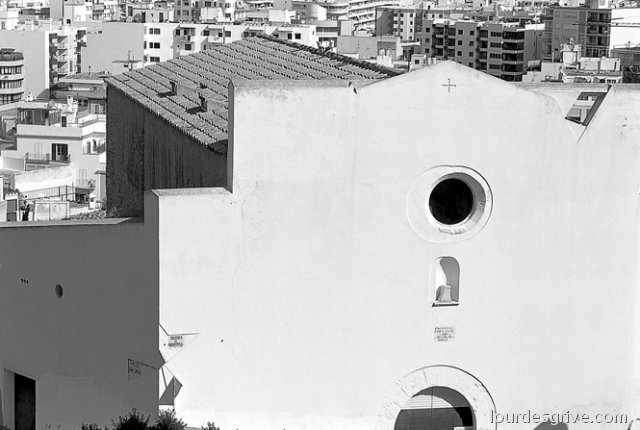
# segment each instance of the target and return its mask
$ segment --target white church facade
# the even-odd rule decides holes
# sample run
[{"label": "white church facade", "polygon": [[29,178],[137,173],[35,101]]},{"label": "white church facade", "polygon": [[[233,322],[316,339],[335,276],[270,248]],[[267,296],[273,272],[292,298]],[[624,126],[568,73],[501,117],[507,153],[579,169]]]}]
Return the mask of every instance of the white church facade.
[{"label": "white church facade", "polygon": [[[175,408],[197,418],[204,409],[233,428],[492,429],[543,429],[559,420],[570,420],[566,428],[627,428],[639,412],[638,266],[640,183],[640,92],[637,87],[515,86],[451,62],[363,86],[343,82],[323,83],[233,82],[230,89],[233,190],[194,195],[169,190],[158,198],[160,215],[160,319],[178,330],[202,332],[171,367],[185,385]],[[573,106],[592,92],[601,92],[587,123],[566,119]],[[420,426],[427,415],[434,426]],[[168,262],[182,260],[179,271]]]},{"label": "white church facade", "polygon": [[[194,427],[213,420],[224,429],[534,430],[627,429],[640,414],[639,259],[640,223],[640,87],[516,86],[449,61],[411,73],[369,83],[337,81],[232,81],[229,87],[229,187],[158,190],[145,194],[144,221],[119,225],[128,231],[100,224],[70,227],[0,227],[0,244],[17,237],[15,229],[28,229],[34,243],[55,229],[84,232],[64,253],[68,260],[89,253],[99,260],[115,256],[119,265],[99,270],[110,279],[96,285],[98,298],[113,289],[120,341],[101,374],[72,374],[74,367],[51,366],[48,359],[21,361],[23,337],[9,329],[16,307],[27,307],[29,290],[6,287],[31,270],[47,287],[66,272],[66,284],[87,274],[60,257],[41,271],[21,249],[0,255],[0,367],[35,379],[37,404],[46,405],[52,395],[74,402],[82,385],[97,399],[124,392],[125,401],[109,403],[108,412],[122,411],[135,391],[144,411],[151,414],[160,393],[151,382],[166,370],[183,384],[174,404],[177,414]],[[163,365],[154,354],[158,323],[169,333],[200,333]],[[4,421],[13,430],[13,392],[5,379],[1,389]],[[73,328],[77,317],[43,303],[51,320]],[[67,392],[49,388],[38,395],[38,381],[48,375],[67,381]],[[90,418],[81,414],[56,421],[56,410],[36,417],[37,426]],[[149,366],[154,371],[127,378],[126,358]],[[94,300],[65,287],[63,299]],[[40,331],[27,331],[38,354]],[[110,346],[92,339],[91,346],[107,352]],[[97,234],[105,247],[90,247]],[[126,306],[127,291],[139,291]]]}]

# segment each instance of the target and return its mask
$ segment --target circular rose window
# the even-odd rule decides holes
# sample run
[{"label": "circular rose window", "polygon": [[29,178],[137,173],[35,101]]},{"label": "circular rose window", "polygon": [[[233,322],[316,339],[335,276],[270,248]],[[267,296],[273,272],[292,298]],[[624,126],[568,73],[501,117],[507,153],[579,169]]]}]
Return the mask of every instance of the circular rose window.
[{"label": "circular rose window", "polygon": [[486,223],[491,212],[492,202],[492,196],[491,191],[487,183],[481,175],[472,169],[462,166],[437,166],[422,174],[412,186],[407,197],[407,215],[410,223],[415,232],[425,239],[437,242],[447,242],[469,238],[480,230]]}]

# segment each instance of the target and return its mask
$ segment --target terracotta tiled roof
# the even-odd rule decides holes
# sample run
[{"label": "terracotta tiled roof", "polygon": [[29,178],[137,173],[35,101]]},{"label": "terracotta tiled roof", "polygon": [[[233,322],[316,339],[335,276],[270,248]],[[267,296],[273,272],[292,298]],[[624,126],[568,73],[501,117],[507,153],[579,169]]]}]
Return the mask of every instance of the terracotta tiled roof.
[{"label": "terracotta tiled roof", "polygon": [[[318,49],[269,37],[260,36],[236,42],[122,74],[108,79],[108,83],[203,145],[219,153],[225,153],[228,128],[227,113],[227,87],[230,80],[235,78],[257,80],[324,80],[329,79],[352,80],[374,80],[397,76],[400,72]],[[209,102],[207,112],[200,109],[199,94],[204,95]],[[171,80],[179,84],[181,89],[177,94],[172,93]]]}]

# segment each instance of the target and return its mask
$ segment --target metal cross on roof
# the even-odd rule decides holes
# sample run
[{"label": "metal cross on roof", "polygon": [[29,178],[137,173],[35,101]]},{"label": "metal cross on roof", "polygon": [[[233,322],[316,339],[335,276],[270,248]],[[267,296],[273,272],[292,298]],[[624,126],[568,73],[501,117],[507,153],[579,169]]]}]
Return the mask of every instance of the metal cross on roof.
[{"label": "metal cross on roof", "polygon": [[448,80],[447,84],[442,84],[442,86],[444,86],[448,87],[448,93],[450,93],[451,87],[456,87],[456,85],[455,84],[451,84],[450,79],[449,77]]}]

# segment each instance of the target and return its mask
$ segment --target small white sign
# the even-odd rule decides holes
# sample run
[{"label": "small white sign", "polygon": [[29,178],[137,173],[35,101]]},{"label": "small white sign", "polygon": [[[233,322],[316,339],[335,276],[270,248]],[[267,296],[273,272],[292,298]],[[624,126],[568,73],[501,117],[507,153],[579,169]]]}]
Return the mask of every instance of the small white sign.
[{"label": "small white sign", "polygon": [[435,327],[434,335],[436,342],[447,342],[455,340],[455,327],[450,326],[448,327]]}]

